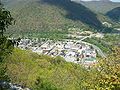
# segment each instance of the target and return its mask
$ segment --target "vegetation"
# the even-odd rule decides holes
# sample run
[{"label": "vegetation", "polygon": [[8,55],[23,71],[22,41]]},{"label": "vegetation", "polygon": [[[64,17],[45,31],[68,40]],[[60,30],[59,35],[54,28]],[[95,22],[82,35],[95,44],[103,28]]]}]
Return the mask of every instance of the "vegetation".
[{"label": "vegetation", "polygon": [[112,90],[119,90],[120,88],[120,75],[119,77],[120,71],[119,72],[120,66],[119,60],[120,56],[120,48],[115,48],[117,49],[114,49],[112,54],[107,57],[109,58],[103,59],[99,59],[99,63],[96,66],[89,69],[85,69],[85,68],[77,64],[70,63],[66,62],[63,58],[59,57],[52,58],[52,57],[47,56],[43,55],[39,55],[30,51],[26,51],[18,49],[14,49],[13,53],[6,59],[7,71],[8,75],[10,76],[10,80],[14,83],[15,83],[27,86],[34,90],[60,90],[58,89],[67,90],[91,90],[89,89],[96,90],[107,90],[105,89]]},{"label": "vegetation", "polygon": [[90,9],[92,11],[96,13],[97,14],[97,18],[102,22],[107,22],[111,24],[112,24],[113,28],[114,26],[118,28],[120,27],[119,23],[115,23],[119,21],[119,11],[120,3],[119,2],[115,3],[117,2],[105,1],[106,2],[102,1],[96,1],[86,2],[88,1],[84,2],[82,0],[82,2],[77,0],[73,0],[76,1],[78,3],[79,3]]},{"label": "vegetation", "polygon": [[[7,40],[7,39],[4,35],[5,30],[9,27],[8,26],[12,24],[13,17],[12,19],[10,12],[4,9],[2,5],[1,6],[1,1],[0,3],[0,80],[9,80],[8,75],[6,73],[6,65],[4,63],[4,59],[8,56],[9,52],[10,54],[13,48],[13,45],[11,41]],[[0,88],[1,90],[1,86]]]},{"label": "vegetation", "polygon": [[[12,15],[16,20],[16,25],[11,26],[8,31],[9,35],[11,33],[16,35],[19,33],[25,34],[30,32],[33,33],[41,33],[42,31],[51,32],[53,31],[54,33],[54,30],[59,31],[60,28],[62,32],[63,31],[68,32],[66,31],[70,28],[68,27],[74,27],[83,29],[84,28],[86,30],[93,30],[94,27],[94,31],[100,31],[102,27],[102,26],[101,22],[105,21],[109,21],[110,23],[113,21],[108,20],[107,17],[106,17],[102,14],[97,13],[97,14],[93,12],[84,6],[83,5],[72,2],[69,0],[60,1],[48,0],[27,0],[22,1],[18,0],[7,0],[6,4],[5,2],[6,8],[7,8],[11,11]],[[104,19],[101,19],[102,18]]]},{"label": "vegetation", "polygon": [[[119,3],[108,1],[109,2],[99,1],[93,1],[89,2],[79,2],[89,8],[93,11],[99,13],[97,12],[104,14],[105,14],[109,11],[115,8],[120,7],[120,3],[118,2]],[[76,1],[77,1],[78,0],[76,0]],[[98,8],[98,6],[99,6],[99,7]]]},{"label": "vegetation", "polygon": [[120,66],[120,61],[119,63],[120,59],[119,60],[120,56],[120,48],[114,48],[113,51],[114,52],[107,57],[109,58],[101,59],[100,58],[98,65],[95,66],[97,67],[93,69],[89,72],[91,73],[90,76],[87,81],[89,82],[87,83],[89,88],[88,90],[92,89],[93,90],[119,90],[120,88],[120,70],[119,72]]},{"label": "vegetation", "polygon": [[6,69],[8,70],[7,72],[10,77],[12,82],[15,83],[27,86],[32,88],[36,88],[36,90],[42,89],[45,90],[53,90],[50,88],[54,88],[56,90],[56,88],[59,89],[71,90],[80,89],[84,88],[81,81],[85,76],[85,74],[83,74],[88,72],[83,68],[76,64],[66,62],[63,58],[59,57],[54,58],[47,56],[42,55],[38,55],[29,51],[25,51],[18,49],[14,49],[13,54],[8,57],[8,59],[6,59],[6,63],[8,68]]},{"label": "vegetation", "polygon": [[95,45],[99,47],[103,52],[107,53],[111,53],[111,50],[113,46],[112,45],[108,43],[109,42],[100,38],[96,38],[94,37],[92,38],[88,38],[83,41],[85,41]]},{"label": "vegetation", "polygon": [[[17,48],[13,48],[13,43],[4,36],[4,33],[8,26],[12,24],[13,17],[12,19],[10,12],[5,10],[3,7],[0,7],[0,32],[1,30],[0,37],[0,80],[11,81],[12,83],[21,84],[21,85],[29,87],[34,90],[120,90],[120,48],[118,47],[117,47],[113,49],[110,47],[117,44],[119,47],[119,40],[120,36],[118,35],[105,35],[105,38],[102,39],[94,38],[89,39],[85,40],[98,46],[103,50],[106,52],[111,51],[112,51],[112,54],[109,54],[107,58],[103,58],[103,59],[99,58],[98,61],[95,66],[86,69],[86,68],[81,65],[67,62],[61,57],[52,57],[45,55],[39,55],[31,51],[23,50]],[[37,12],[33,14],[30,14],[30,12],[25,13],[26,16],[22,16],[23,21],[28,19],[28,24],[27,21],[23,22],[19,19],[17,19],[20,26],[14,26],[17,28],[13,30],[15,30],[20,29],[21,31],[28,30],[28,31],[24,33],[26,34],[30,37],[32,32],[28,32],[32,27],[32,30],[36,30],[35,35],[40,28],[38,26],[41,25],[40,23],[35,21],[39,20],[38,19],[31,16],[39,17],[41,14],[38,14],[40,8],[39,9],[35,6],[39,4],[38,3],[32,2],[31,3],[27,2],[23,4],[24,8],[25,9],[18,8],[21,12],[19,14],[23,12],[26,8],[30,11],[33,11],[37,10]],[[63,19],[55,17],[56,22],[54,23],[52,29],[50,28],[51,24],[49,21],[50,19],[50,21],[54,18],[49,17],[49,19],[45,20],[47,27],[42,24],[44,26],[40,26],[40,27],[44,27],[44,29],[41,28],[42,31],[40,35],[38,32],[37,38],[38,36],[42,37],[59,39],[60,38],[65,38],[64,33],[68,33],[67,32],[67,30],[62,28],[63,29],[56,32],[56,25],[57,27],[58,25],[57,30],[61,27],[64,27],[60,24],[70,25],[70,26],[77,23],[79,21],[73,21],[69,19]],[[49,12],[50,13],[55,12],[49,8],[50,7],[47,3],[43,5],[42,4],[39,6],[46,8],[44,5],[48,6],[45,12]],[[57,12],[62,10],[64,9],[62,8],[58,8],[54,6],[52,6],[52,9],[54,9],[56,13]],[[32,19],[37,23],[33,24],[29,24],[29,20],[32,21]],[[57,23],[60,19],[61,24]],[[25,7],[26,3],[30,3],[26,5],[29,5]],[[65,10],[62,14],[66,14]],[[51,31],[47,31],[49,26],[49,30],[53,30]],[[27,15],[31,15],[30,16],[27,18]],[[58,15],[62,15],[59,12]],[[21,18],[21,16],[20,16],[16,18]],[[63,7],[65,9],[69,9],[67,8]],[[43,12],[45,11],[43,10],[40,11]],[[44,17],[48,17],[47,15]],[[63,32],[62,30],[66,30]],[[13,13],[16,15],[18,14]],[[44,15],[46,14],[41,13]],[[55,29],[53,29],[54,26]],[[32,9],[34,8],[35,10]]]},{"label": "vegetation", "polygon": [[2,5],[1,4],[0,2],[0,37],[3,37],[4,32],[8,27],[8,26],[12,24],[13,17],[12,19],[10,12],[4,9]]},{"label": "vegetation", "polygon": [[110,45],[114,46],[118,45],[116,46],[119,46],[120,38],[119,40],[120,36],[119,34],[106,34],[104,38],[102,39],[105,41],[109,43]]},{"label": "vegetation", "polygon": [[119,41],[120,43],[120,38],[119,40],[120,36],[119,34],[105,34],[103,38],[96,38],[94,37],[85,39],[84,41],[88,42],[97,46],[105,53],[108,54],[112,53],[112,48],[116,46],[119,47],[120,46]]},{"label": "vegetation", "polygon": [[116,7],[118,8],[115,8],[111,10],[109,12],[108,11],[106,15],[114,21],[116,22],[120,22],[120,7]]},{"label": "vegetation", "polygon": [[[68,32],[67,31],[68,27],[74,26],[77,27],[84,27],[86,26],[79,21],[74,21],[65,17],[65,16],[67,13],[67,11],[62,8],[60,8],[56,6],[47,4],[42,2],[42,0],[39,0],[39,2],[36,0],[32,1],[34,0],[23,0],[25,1],[15,0],[17,1],[12,1],[14,2],[11,6],[10,2],[12,2],[11,0],[6,6],[7,7],[8,7],[16,21],[16,24],[10,27],[8,31],[8,33],[16,34],[20,33],[24,34],[25,32],[25,34],[30,32],[33,33],[41,33],[43,31],[48,32],[52,32],[53,30],[53,33],[56,29],[58,32],[60,28],[62,33],[62,31]],[[88,27],[89,26],[85,27],[88,28]]]},{"label": "vegetation", "polygon": [[[33,32],[19,33],[20,34],[17,33],[11,36],[17,38],[22,37],[20,38],[24,37],[23,38],[25,37],[30,38],[43,38],[55,40],[59,40],[67,38],[67,32],[68,34],[67,30],[65,31],[59,31],[57,30],[53,31],[43,31],[39,32],[39,30],[37,33],[37,31],[33,33]],[[8,34],[7,33],[7,35],[8,35]]]}]

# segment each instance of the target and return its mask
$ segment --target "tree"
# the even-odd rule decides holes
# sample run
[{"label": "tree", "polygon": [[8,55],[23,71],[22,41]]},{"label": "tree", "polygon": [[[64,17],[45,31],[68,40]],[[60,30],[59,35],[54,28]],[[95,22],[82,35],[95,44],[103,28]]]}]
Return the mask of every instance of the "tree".
[{"label": "tree", "polygon": [[6,67],[4,63],[4,60],[7,55],[12,52],[13,46],[13,45],[12,41],[8,40],[7,37],[4,36],[4,33],[8,27],[8,26],[12,24],[13,18],[11,16],[10,12],[3,8],[3,6],[0,1],[0,80],[8,80],[8,77],[6,73]]},{"label": "tree", "polygon": [[88,76],[92,77],[87,79],[89,80],[86,80],[87,84],[89,88],[89,89],[96,90],[120,90],[120,48],[118,47],[114,49],[113,48],[113,53],[106,58],[104,59],[99,60],[99,62],[96,68],[92,70],[91,69],[91,74]]},{"label": "tree", "polygon": [[4,8],[3,7],[3,6],[0,1],[0,63],[2,61],[4,56],[5,56],[9,53],[11,52],[11,48],[13,48],[13,46],[12,41],[6,39],[8,38],[4,36],[4,32],[5,32],[9,25],[12,25],[13,18],[11,16],[10,12],[8,11]]},{"label": "tree", "polygon": [[5,30],[6,32],[6,28],[7,29],[9,25],[12,25],[13,18],[11,16],[10,12],[4,8],[3,7],[3,6],[0,1],[0,35],[2,38]]}]

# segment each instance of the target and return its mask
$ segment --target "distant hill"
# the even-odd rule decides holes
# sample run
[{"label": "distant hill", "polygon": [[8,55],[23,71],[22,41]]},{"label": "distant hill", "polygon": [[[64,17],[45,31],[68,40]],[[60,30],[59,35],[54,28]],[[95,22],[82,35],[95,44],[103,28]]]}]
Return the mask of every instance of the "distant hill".
[{"label": "distant hill", "polygon": [[120,7],[116,7],[118,8],[115,8],[106,13],[106,15],[114,21],[119,22],[120,22]]},{"label": "distant hill", "polygon": [[99,20],[97,19],[97,15],[93,12],[84,6],[83,5],[72,2],[69,0],[43,0],[44,3],[49,3],[47,4],[58,6],[56,7],[62,8],[67,11],[67,15],[66,13],[65,17],[73,20],[79,20],[84,23],[90,25],[88,26],[97,27],[99,28],[100,25],[101,27],[101,24]]},{"label": "distant hill", "polygon": [[103,13],[104,14],[113,9],[117,7],[120,7],[120,3],[119,2],[115,3],[117,2],[111,2],[110,0],[106,0],[94,1],[96,0],[90,1],[85,1],[85,2],[81,0],[74,0],[72,1],[76,1],[76,2],[81,4],[93,11],[96,12]]},{"label": "distant hill", "polygon": [[16,20],[16,25],[10,27],[11,32],[17,33],[20,32],[36,32],[48,30],[52,31],[57,29],[61,29],[66,30],[66,28],[70,27],[74,27],[85,28],[87,29],[91,27],[97,29],[102,27],[102,25],[98,18],[96,14],[84,6],[80,4],[74,3],[76,2],[72,2],[69,0],[5,0],[4,3],[6,8],[7,8],[11,11],[12,15]]},{"label": "distant hill", "polygon": [[73,2],[70,0],[3,0],[3,2],[5,5],[5,7],[11,11],[12,15],[15,19],[16,21],[16,25],[14,25],[9,28],[9,32],[20,33],[36,32],[38,33],[42,31],[53,31],[60,30],[61,32],[66,30],[67,33],[67,28],[72,27],[72,28],[76,27],[87,30],[92,30],[93,28],[97,30],[101,29],[103,26],[102,27],[102,22],[107,20],[109,21],[106,16],[103,15],[98,13],[95,13],[85,6],[79,3]]}]

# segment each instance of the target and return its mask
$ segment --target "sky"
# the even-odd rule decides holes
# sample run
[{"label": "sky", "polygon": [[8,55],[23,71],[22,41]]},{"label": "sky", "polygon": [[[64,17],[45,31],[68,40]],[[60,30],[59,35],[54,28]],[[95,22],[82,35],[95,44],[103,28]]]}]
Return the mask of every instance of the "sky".
[{"label": "sky", "polygon": [[120,2],[120,0],[110,0],[116,2]]},{"label": "sky", "polygon": [[[120,2],[120,0],[109,0],[114,2]],[[92,1],[92,0],[82,0],[82,1]],[[97,0],[96,0],[97,1]],[[99,1],[99,0],[98,0]]]}]

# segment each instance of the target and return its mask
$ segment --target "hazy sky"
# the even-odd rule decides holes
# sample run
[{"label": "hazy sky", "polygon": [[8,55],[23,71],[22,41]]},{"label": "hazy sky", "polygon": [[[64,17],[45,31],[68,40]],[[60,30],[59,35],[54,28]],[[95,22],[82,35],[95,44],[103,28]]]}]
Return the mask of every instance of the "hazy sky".
[{"label": "hazy sky", "polygon": [[110,0],[116,2],[120,2],[120,0]]},{"label": "hazy sky", "polygon": [[[120,2],[120,0],[110,0],[114,2]],[[82,0],[82,1],[92,1],[92,0]],[[97,0],[96,0],[97,1]],[[99,0],[98,0],[99,1]]]}]

